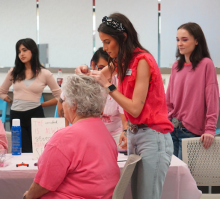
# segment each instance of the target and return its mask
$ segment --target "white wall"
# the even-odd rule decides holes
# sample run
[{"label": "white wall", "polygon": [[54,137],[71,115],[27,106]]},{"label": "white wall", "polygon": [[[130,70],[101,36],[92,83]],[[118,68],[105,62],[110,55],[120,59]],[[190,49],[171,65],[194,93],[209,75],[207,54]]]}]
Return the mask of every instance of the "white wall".
[{"label": "white wall", "polygon": [[15,66],[14,65],[16,52],[15,54],[15,45],[18,40],[25,38],[31,38],[36,41],[36,33],[37,35],[36,26],[37,22],[36,15],[36,0],[0,0],[0,66],[9,67]]},{"label": "white wall", "polygon": [[50,67],[75,67],[85,63],[89,64],[92,56],[93,43],[92,38],[92,1],[86,0],[45,0],[39,0],[39,44],[48,44],[49,46],[48,54]]},{"label": "white wall", "polygon": [[[39,3],[39,32],[39,37],[40,44],[49,43],[49,62],[51,67],[75,67],[84,63],[89,64],[92,54],[93,43],[92,30],[93,21],[92,16],[92,0],[40,0]],[[176,30],[183,23],[191,21],[198,23],[204,31],[211,54],[215,66],[220,67],[220,22],[220,0],[161,0],[161,67],[169,67],[175,61],[176,43]],[[36,0],[0,0],[0,66],[6,66],[13,67],[15,59],[15,44],[19,39],[28,37],[37,41],[37,28],[36,5]],[[131,21],[139,34],[141,44],[153,54],[156,60],[158,59],[158,0],[141,0],[137,1],[131,0],[96,0],[96,31],[103,17],[114,12],[120,12],[126,15]],[[102,45],[97,32],[96,33],[96,49]]]},{"label": "white wall", "polygon": [[[143,47],[150,51],[157,61],[158,57],[158,0],[137,0],[139,1],[131,0],[95,0],[96,11],[95,9],[96,15],[96,31],[102,20],[102,18],[111,14],[115,12],[119,12],[127,16],[134,26],[139,35],[139,40]],[[97,32],[96,33],[96,49],[102,46],[102,43]]]},{"label": "white wall", "polygon": [[194,22],[199,24],[203,30],[207,41],[211,56],[213,60],[216,67],[220,67],[220,55],[219,57],[220,49],[220,1],[218,0],[162,0],[161,3],[161,67],[168,67],[173,64],[175,60],[176,46],[176,35],[177,29],[181,24],[189,22]]}]

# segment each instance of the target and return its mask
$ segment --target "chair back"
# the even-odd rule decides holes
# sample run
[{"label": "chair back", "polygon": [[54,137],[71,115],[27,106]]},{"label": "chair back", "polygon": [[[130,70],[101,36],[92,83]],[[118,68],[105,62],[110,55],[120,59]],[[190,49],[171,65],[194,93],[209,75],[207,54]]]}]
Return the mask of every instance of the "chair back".
[{"label": "chair back", "polygon": [[220,128],[216,128],[215,136],[220,136]]},{"label": "chair back", "polygon": [[220,186],[220,137],[215,137],[215,138],[211,146],[207,149],[203,148],[203,144],[200,140],[200,136],[196,138],[192,138],[182,139],[182,146],[183,160],[188,166],[197,184],[197,186]]},{"label": "chair back", "polygon": [[137,163],[137,162],[141,160],[141,157],[137,155],[133,154],[130,154],[128,158],[124,167],[121,173],[121,175],[119,181],[116,186],[114,190],[112,199],[123,199],[124,195],[130,180],[133,172]]},{"label": "chair back", "polygon": [[41,95],[40,102],[41,103],[45,102],[44,101],[43,95]]},{"label": "chair back", "polygon": [[58,118],[59,117],[57,109],[57,104],[56,106],[54,116],[54,118]]},{"label": "chair back", "polygon": [[6,116],[7,106],[7,102],[1,99],[0,100],[0,109],[2,112],[0,119],[1,119],[2,123],[5,123],[6,121]]}]

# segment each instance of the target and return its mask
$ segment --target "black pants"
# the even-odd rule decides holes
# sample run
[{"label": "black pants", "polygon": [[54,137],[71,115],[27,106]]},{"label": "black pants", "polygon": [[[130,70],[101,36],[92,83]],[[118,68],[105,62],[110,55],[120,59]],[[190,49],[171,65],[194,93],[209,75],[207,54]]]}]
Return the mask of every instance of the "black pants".
[{"label": "black pants", "polygon": [[45,118],[42,106],[39,106],[39,107],[26,111],[18,111],[10,110],[10,128],[12,125],[12,119],[20,119],[21,130],[22,136],[22,152],[25,153],[31,153],[32,151],[32,141],[31,118]]}]

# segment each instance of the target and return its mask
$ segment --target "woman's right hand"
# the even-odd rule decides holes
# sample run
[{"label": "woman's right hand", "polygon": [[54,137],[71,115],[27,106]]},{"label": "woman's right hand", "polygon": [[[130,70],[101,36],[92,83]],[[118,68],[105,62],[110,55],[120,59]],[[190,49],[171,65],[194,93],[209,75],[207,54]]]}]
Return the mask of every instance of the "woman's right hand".
[{"label": "woman's right hand", "polygon": [[[118,146],[120,146],[121,149],[127,149],[127,132],[123,131],[120,136],[120,137],[119,141]],[[122,143],[123,141],[123,145]]]},{"label": "woman's right hand", "polygon": [[75,73],[78,74],[84,74],[86,75],[90,74],[90,71],[87,65],[80,65],[82,66],[78,66],[75,70]]},{"label": "woman's right hand", "polygon": [[7,95],[4,99],[4,101],[6,101],[8,103],[12,104],[13,100],[8,96]]}]

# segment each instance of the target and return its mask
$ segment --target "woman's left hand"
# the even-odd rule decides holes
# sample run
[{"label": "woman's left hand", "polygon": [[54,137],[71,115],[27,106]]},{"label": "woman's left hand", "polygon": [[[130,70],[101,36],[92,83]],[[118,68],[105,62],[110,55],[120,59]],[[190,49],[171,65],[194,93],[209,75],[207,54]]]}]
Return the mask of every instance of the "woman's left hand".
[{"label": "woman's left hand", "polygon": [[96,71],[94,70],[90,72],[90,76],[94,77],[102,86],[106,88],[112,84],[108,81],[108,80],[102,73],[101,71]]},{"label": "woman's left hand", "polygon": [[23,199],[25,197],[25,198],[26,199],[28,198],[24,196],[26,196],[28,192],[27,190],[23,195]]},{"label": "woman's left hand", "polygon": [[203,143],[204,148],[207,149],[210,147],[214,140],[214,135],[207,133],[206,133],[202,135],[200,139]]}]

